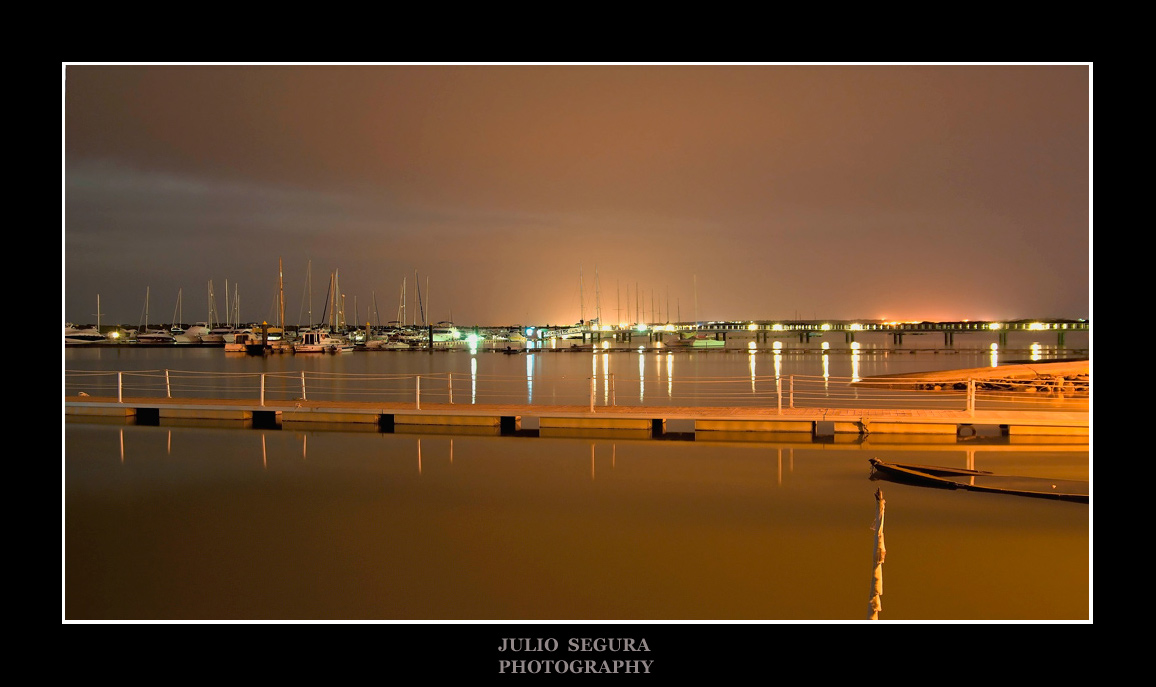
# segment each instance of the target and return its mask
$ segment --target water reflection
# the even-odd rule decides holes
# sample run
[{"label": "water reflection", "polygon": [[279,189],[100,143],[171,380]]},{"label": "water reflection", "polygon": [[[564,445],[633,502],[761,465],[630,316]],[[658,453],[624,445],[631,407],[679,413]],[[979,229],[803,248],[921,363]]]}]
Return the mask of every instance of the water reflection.
[{"label": "water reflection", "polygon": [[476,357],[471,357],[471,404],[477,404],[477,361]]},{"label": "water reflection", "polygon": [[[609,353],[603,353],[602,357],[603,375],[603,405],[612,405],[611,390],[612,375],[609,370],[609,364],[610,358]],[[604,344],[609,344],[607,340]]]},{"label": "water reflection", "polygon": [[533,390],[534,374],[535,354],[531,353],[526,355],[527,400],[527,404],[533,404]]},{"label": "water reflection", "polygon": [[756,393],[756,351],[754,342],[750,342],[749,349],[748,359],[749,372],[751,384],[751,389],[752,393]]},{"label": "water reflection", "polygon": [[997,343],[992,343],[990,346],[990,366],[994,368],[994,367],[998,367],[998,355],[999,347]]},{"label": "water reflection", "polygon": [[822,342],[822,375],[824,379],[824,393],[829,392],[830,369],[829,352],[829,342]]},{"label": "water reflection", "polygon": [[639,401],[642,402],[644,398],[645,380],[645,353],[640,350],[638,358],[639,376]]},{"label": "water reflection", "polygon": [[666,355],[666,373],[667,383],[668,399],[673,399],[673,367],[674,357],[673,353],[668,352]]},{"label": "water reflection", "polygon": [[[65,427],[65,606],[69,619],[318,619],[375,620],[608,619],[860,620],[870,560],[868,541],[875,503],[867,458],[1062,478],[1088,474],[1088,447],[1061,452],[1042,446],[938,446],[913,442],[865,450],[851,443],[793,448],[781,441],[743,445],[720,442],[623,441],[624,466],[616,467],[617,440],[480,437],[427,437],[329,432],[262,431],[262,464],[250,460],[256,444],[245,429],[174,428],[168,457],[168,429],[70,424]],[[909,563],[881,617],[890,620],[1080,620],[1090,616],[1089,518],[1087,506],[887,484],[888,532],[895,559]],[[424,467],[424,451],[448,449],[450,461]],[[612,470],[597,471],[597,449],[611,445]],[[615,584],[606,584],[607,561],[614,561]],[[944,580],[968,580],[944,595]],[[312,450],[308,461],[292,461],[291,455]],[[133,445],[134,461],[123,462],[127,444]]]},{"label": "water reflection", "polygon": [[851,375],[851,382],[853,383],[861,381],[860,372],[860,364],[861,356],[859,352],[860,346],[859,342],[851,342],[851,348],[852,352],[851,359],[852,370]]}]

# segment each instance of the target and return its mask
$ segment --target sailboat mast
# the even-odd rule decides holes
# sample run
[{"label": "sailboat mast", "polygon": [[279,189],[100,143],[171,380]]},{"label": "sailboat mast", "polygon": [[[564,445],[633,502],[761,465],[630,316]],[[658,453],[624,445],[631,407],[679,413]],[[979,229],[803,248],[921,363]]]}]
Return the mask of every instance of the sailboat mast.
[{"label": "sailboat mast", "polygon": [[414,313],[414,324],[417,324],[417,313],[420,312],[422,317],[422,326],[425,326],[425,309],[422,305],[422,283],[420,279],[417,279],[417,272],[414,268],[414,282],[417,288],[417,312]]},{"label": "sailboat mast", "polygon": [[616,311],[617,309],[616,317],[617,321],[615,323],[616,326],[622,323],[622,319],[621,314],[621,290],[620,281],[616,280]]},{"label": "sailboat mast", "polygon": [[693,281],[694,287],[694,314],[696,326],[697,326],[699,321],[698,316],[698,310],[697,287],[697,275],[694,275]]},{"label": "sailboat mast", "polygon": [[403,282],[401,289],[398,313],[397,320],[398,326],[405,327],[405,279],[403,276]]},{"label": "sailboat mast", "polygon": [[335,329],[336,315],[336,305],[337,301],[335,283],[335,274],[331,273],[330,278],[329,293],[327,299],[328,311],[329,315],[327,320],[327,324],[331,331]]},{"label": "sailboat mast", "polygon": [[282,336],[284,336],[284,304],[283,281],[283,272],[282,259],[279,257],[279,273],[278,277],[279,295],[279,325],[282,329]]},{"label": "sailboat mast", "polygon": [[600,328],[601,328],[602,322],[600,298],[600,290],[599,275],[597,265],[595,267],[595,295],[596,319]]},{"label": "sailboat mast", "polygon": [[585,324],[584,288],[583,276],[581,266],[580,268],[579,282],[580,302],[580,323]]}]

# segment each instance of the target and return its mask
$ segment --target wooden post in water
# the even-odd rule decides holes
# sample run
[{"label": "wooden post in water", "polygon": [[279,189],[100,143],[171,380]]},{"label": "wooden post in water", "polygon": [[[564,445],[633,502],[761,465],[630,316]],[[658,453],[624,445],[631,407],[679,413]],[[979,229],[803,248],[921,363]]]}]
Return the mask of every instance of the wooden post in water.
[{"label": "wooden post in water", "polygon": [[877,504],[877,512],[874,526],[875,534],[875,544],[873,554],[872,592],[869,604],[868,620],[878,620],[881,609],[881,597],[883,593],[882,574],[882,568],[886,553],[883,530],[884,526],[885,502],[881,489],[877,489],[875,493]]}]

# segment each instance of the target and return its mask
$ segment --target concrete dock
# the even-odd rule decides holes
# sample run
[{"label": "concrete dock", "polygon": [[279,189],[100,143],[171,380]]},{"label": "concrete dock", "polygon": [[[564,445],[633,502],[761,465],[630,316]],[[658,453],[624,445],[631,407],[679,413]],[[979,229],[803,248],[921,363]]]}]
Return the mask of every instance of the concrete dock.
[{"label": "concrete dock", "polygon": [[136,424],[161,424],[191,420],[249,424],[260,427],[322,426],[336,428],[372,428],[376,431],[473,432],[498,435],[518,435],[534,429],[542,436],[572,432],[659,438],[671,430],[698,435],[785,434],[818,436],[915,435],[938,435],[946,437],[970,437],[982,432],[1011,436],[1090,436],[1090,413],[1086,411],[964,410],[917,410],[828,408],[779,409],[756,407],[637,407],[600,406],[592,411],[590,407],[504,404],[420,404],[335,401],[265,401],[264,405],[251,400],[140,398],[66,396],[63,414],[78,421],[100,417]]}]

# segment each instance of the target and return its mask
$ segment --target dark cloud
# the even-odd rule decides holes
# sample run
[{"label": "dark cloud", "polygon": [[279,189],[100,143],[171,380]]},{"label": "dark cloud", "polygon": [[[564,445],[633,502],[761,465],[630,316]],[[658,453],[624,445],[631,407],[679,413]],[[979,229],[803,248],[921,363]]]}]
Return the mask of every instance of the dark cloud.
[{"label": "dark cloud", "polygon": [[146,291],[166,303],[182,289],[186,313],[207,310],[207,284],[240,286],[245,319],[264,319],[281,258],[285,267],[287,318],[296,317],[311,272],[318,310],[331,272],[338,272],[347,299],[396,305],[403,279],[428,281],[434,318],[481,324],[575,321],[580,316],[579,274],[587,289],[584,301],[620,302],[626,287],[682,304],[682,317],[689,320],[697,296],[700,318],[989,318],[1088,316],[1090,231],[1089,66],[1077,65],[926,66],[69,66],[64,82],[64,317],[89,322],[99,292],[106,321],[137,322]]}]

